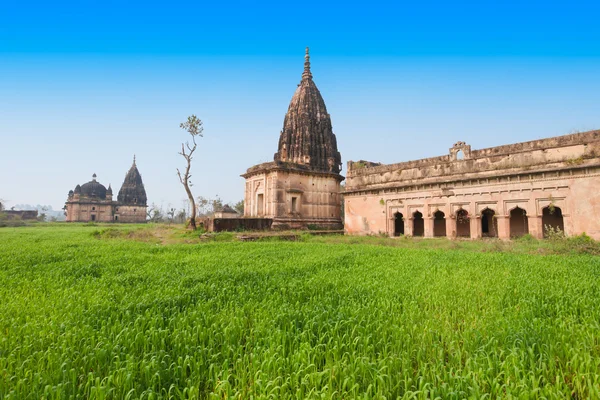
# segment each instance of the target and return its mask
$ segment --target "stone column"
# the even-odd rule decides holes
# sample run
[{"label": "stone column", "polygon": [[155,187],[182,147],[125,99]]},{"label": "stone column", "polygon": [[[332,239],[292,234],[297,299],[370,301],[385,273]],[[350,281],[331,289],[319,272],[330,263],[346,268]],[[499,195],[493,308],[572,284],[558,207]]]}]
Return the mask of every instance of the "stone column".
[{"label": "stone column", "polygon": [[433,227],[434,219],[431,217],[424,217],[424,237],[426,238],[430,238],[434,237],[434,225]]},{"label": "stone column", "polygon": [[393,216],[387,218],[388,222],[387,232],[390,237],[394,237],[395,233],[395,216],[392,214],[394,213],[389,213]]},{"label": "stone column", "polygon": [[505,240],[509,240],[510,238],[510,232],[509,217],[502,215],[497,215],[496,218],[497,218],[498,228],[498,235],[499,239]]},{"label": "stone column", "polygon": [[404,228],[405,235],[409,235],[412,236],[413,234],[413,218],[411,217],[409,218],[404,218]]},{"label": "stone column", "polygon": [[481,216],[475,216],[470,218],[470,229],[471,239],[479,239],[482,237],[481,220]]},{"label": "stone column", "polygon": [[527,216],[529,234],[535,238],[538,239],[542,239],[543,237],[543,230],[542,217],[540,216]]},{"label": "stone column", "polygon": [[453,239],[457,237],[457,221],[455,217],[450,216],[446,218],[446,236],[449,238]]}]

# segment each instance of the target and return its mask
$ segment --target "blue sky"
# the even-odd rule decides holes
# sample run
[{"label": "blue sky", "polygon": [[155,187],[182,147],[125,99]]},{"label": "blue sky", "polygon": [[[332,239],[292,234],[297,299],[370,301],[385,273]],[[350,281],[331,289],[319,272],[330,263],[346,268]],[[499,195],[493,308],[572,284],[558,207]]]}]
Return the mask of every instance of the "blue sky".
[{"label": "blue sky", "polygon": [[183,163],[176,151],[186,136],[177,126],[192,112],[205,122],[205,134],[193,167],[194,194],[235,202],[243,197],[243,179],[238,176],[250,166],[273,158],[286,109],[302,73],[304,46],[310,46],[313,75],[331,115],[343,161],[364,159],[389,163],[444,154],[459,139],[479,148],[600,128],[600,54],[599,3],[589,2],[302,2],[134,2],[110,1],[47,2],[2,0],[0,8],[0,197],[12,203],[39,203],[61,208],[70,189],[89,180],[94,171],[101,182],[118,190],[135,152],[150,201],[159,205],[181,207],[185,194],[174,172]]}]

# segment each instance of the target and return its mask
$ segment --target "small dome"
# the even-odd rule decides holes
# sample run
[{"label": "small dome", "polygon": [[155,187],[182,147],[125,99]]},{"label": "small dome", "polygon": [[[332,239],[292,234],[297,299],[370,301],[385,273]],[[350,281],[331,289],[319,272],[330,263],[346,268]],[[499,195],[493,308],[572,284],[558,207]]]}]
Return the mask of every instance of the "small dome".
[{"label": "small dome", "polygon": [[[82,196],[84,196],[102,199],[106,199],[107,190],[105,186],[96,181],[96,174],[94,174],[92,181],[86,183],[80,187],[80,192]],[[77,187],[76,190],[77,193]]]}]

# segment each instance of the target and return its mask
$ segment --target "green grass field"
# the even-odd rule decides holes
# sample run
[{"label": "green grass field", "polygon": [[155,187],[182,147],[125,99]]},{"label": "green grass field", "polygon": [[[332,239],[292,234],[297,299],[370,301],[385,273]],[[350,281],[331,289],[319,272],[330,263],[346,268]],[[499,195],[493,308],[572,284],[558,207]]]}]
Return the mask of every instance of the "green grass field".
[{"label": "green grass field", "polygon": [[[531,243],[511,251],[502,244],[399,240],[383,245],[379,238],[310,238],[297,242],[270,241],[244,242],[212,240],[198,244],[191,234],[166,229],[170,239],[149,233],[152,227],[44,226],[0,229],[0,399],[247,398],[443,398],[600,398],[600,257],[588,254],[533,254]],[[551,250],[552,245],[541,244],[532,247]]]}]

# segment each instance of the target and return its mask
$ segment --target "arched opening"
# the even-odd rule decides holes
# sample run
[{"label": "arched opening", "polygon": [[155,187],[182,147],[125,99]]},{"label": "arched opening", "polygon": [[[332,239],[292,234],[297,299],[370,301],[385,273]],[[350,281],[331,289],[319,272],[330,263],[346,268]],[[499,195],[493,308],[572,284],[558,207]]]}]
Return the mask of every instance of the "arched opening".
[{"label": "arched opening", "polygon": [[418,211],[417,211],[413,213],[413,236],[417,237],[421,237],[424,236],[424,222],[422,213]]},{"label": "arched opening", "polygon": [[446,225],[445,214],[441,211],[439,210],[434,213],[434,221],[433,219],[434,227],[434,237],[445,237],[446,235]]},{"label": "arched opening", "polygon": [[464,158],[464,154],[462,150],[459,150],[456,154],[456,159],[459,160],[463,160]]},{"label": "arched opening", "polygon": [[542,213],[542,223],[544,231],[544,237],[548,237],[549,230],[564,232],[564,222],[561,208],[552,206],[553,205],[547,207],[543,208]]},{"label": "arched opening", "polygon": [[471,237],[470,230],[470,218],[468,212],[463,209],[459,209],[456,214],[456,235],[459,237]]},{"label": "arched opening", "polygon": [[517,207],[510,211],[510,237],[519,237],[529,233],[528,226],[528,221],[527,216],[525,210]]},{"label": "arched opening", "polygon": [[481,215],[481,219],[482,237],[497,237],[497,226],[495,216],[495,212],[488,208],[487,208],[482,211]]},{"label": "arched opening", "polygon": [[404,223],[403,214],[397,211],[394,215],[394,236],[397,236],[404,235]]}]

